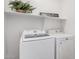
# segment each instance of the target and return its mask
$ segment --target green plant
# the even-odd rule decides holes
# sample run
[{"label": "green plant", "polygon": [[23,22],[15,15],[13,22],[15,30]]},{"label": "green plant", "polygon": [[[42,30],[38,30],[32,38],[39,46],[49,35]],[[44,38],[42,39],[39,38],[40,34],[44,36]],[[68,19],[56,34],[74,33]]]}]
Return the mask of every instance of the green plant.
[{"label": "green plant", "polygon": [[11,9],[12,10],[16,10],[17,11],[22,10],[20,11],[32,13],[32,11],[36,8],[32,8],[34,7],[30,5],[31,4],[27,2],[25,3],[21,1],[15,0],[16,1],[12,1],[8,4],[12,6],[10,7]]}]

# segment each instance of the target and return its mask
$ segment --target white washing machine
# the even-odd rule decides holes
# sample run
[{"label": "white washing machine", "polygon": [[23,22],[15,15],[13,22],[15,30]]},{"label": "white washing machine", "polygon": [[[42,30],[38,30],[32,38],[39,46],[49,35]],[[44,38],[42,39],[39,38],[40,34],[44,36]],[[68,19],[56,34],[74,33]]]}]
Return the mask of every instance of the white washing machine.
[{"label": "white washing machine", "polygon": [[55,46],[55,39],[50,36],[46,35],[46,36],[32,37],[31,38],[27,37],[29,38],[25,37],[26,35],[26,33],[24,32],[21,38],[20,45],[20,59],[55,59],[55,49],[56,51]]}]

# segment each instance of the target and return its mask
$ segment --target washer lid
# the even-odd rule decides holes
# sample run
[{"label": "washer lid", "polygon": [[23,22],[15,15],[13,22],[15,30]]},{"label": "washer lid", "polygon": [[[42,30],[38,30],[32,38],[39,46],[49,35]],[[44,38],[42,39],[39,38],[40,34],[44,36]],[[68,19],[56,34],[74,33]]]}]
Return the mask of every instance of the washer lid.
[{"label": "washer lid", "polygon": [[23,37],[22,40],[23,42],[28,41],[33,41],[44,40],[51,38],[53,37],[51,36],[39,36],[41,37],[37,37],[27,38]]},{"label": "washer lid", "polygon": [[43,31],[35,30],[31,30],[33,31],[24,31],[21,38],[21,41],[29,41],[40,40],[44,40],[48,38],[51,38],[51,36],[47,33]]}]

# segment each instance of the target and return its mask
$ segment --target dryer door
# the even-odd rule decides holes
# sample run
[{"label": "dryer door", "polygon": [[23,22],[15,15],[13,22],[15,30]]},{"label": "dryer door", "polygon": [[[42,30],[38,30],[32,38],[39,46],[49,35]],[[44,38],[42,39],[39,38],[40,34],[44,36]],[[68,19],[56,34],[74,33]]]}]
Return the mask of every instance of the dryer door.
[{"label": "dryer door", "polygon": [[23,42],[21,47],[20,45],[20,59],[54,59],[54,49],[55,45],[54,42],[55,44],[54,38],[49,38],[47,39],[35,41]]}]

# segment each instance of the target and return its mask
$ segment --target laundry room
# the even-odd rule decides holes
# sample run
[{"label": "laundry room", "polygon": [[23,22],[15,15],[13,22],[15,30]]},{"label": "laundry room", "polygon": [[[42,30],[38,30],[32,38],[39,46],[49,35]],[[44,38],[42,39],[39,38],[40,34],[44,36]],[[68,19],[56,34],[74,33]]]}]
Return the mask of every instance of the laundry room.
[{"label": "laundry room", "polygon": [[[74,49],[75,51],[74,45],[75,37],[74,39],[75,35],[75,9],[74,5],[75,0],[4,0],[4,41],[5,45],[4,54],[5,52],[4,57],[6,59],[75,59],[75,54]],[[28,43],[25,43],[26,41]],[[23,47],[26,46],[28,47]],[[23,41],[24,43],[22,43]]]}]

